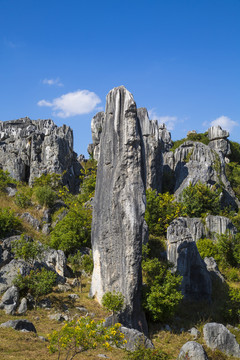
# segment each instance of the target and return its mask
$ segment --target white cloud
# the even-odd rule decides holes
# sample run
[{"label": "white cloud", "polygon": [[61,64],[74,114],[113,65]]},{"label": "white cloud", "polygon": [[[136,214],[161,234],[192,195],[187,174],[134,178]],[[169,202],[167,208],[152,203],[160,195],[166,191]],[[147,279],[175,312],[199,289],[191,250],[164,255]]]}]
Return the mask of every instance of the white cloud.
[{"label": "white cloud", "polygon": [[42,83],[45,84],[49,85],[50,86],[54,85],[59,86],[63,86],[63,84],[61,83],[59,78],[53,79],[48,79],[44,78],[46,79],[42,80]]},{"label": "white cloud", "polygon": [[175,125],[175,124],[178,119],[176,116],[159,116],[155,111],[155,109],[152,109],[148,111],[150,119],[154,120],[158,120],[158,121],[160,124],[165,123],[168,130],[172,131],[174,129]]},{"label": "white cloud", "polygon": [[38,106],[45,106],[52,107],[53,111],[53,115],[63,118],[90,113],[94,110],[96,110],[96,106],[101,102],[100,98],[93,92],[86,90],[76,90],[78,91],[68,93],[56,98],[51,101],[41,100],[38,102]]},{"label": "white cloud", "polygon": [[219,125],[221,126],[223,130],[228,130],[230,133],[234,127],[235,127],[240,125],[235,121],[231,120],[229,117],[225,116],[221,116],[211,122],[210,124],[211,126],[215,126]]}]

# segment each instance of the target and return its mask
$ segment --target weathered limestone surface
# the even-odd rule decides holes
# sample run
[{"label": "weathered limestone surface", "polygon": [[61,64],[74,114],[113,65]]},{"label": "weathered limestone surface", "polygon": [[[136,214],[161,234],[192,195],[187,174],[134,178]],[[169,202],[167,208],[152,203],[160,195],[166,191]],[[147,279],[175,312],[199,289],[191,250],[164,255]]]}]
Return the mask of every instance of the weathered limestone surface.
[{"label": "weathered limestone surface", "polygon": [[92,233],[92,241],[94,265],[90,295],[95,296],[100,303],[104,293],[108,291],[120,291],[125,297],[125,308],[118,318],[125,326],[147,332],[147,327],[144,315],[141,308],[141,287],[142,283],[141,266],[141,253],[144,222],[145,202],[144,166],[142,155],[142,140],[136,105],[132,95],[121,85],[120,87],[112,89],[107,96],[105,118],[101,135],[99,160],[93,212]]},{"label": "weathered limestone surface", "polygon": [[211,301],[212,284],[210,275],[203,260],[201,258],[196,245],[187,226],[186,218],[178,218],[173,221],[167,230],[167,258],[174,266],[174,270],[179,272],[178,273],[183,277],[181,287],[182,292],[185,298],[189,300],[204,300]]},{"label": "weathered limestone surface", "polygon": [[143,153],[143,160],[146,166],[146,187],[149,188],[156,189],[159,193],[162,188],[162,171],[163,167],[162,152],[162,142],[159,136],[159,131],[158,124],[157,120],[149,120],[148,113],[146,108],[140,108],[136,110],[139,121],[143,140],[142,155]]},{"label": "weathered limestone surface", "polygon": [[189,341],[183,345],[181,349],[178,357],[177,360],[187,360],[185,359],[192,360],[208,360],[207,354],[206,353],[202,345],[194,341]]},{"label": "weathered limestone surface", "polygon": [[52,120],[32,120],[27,117],[21,119],[10,121],[0,122],[0,167],[4,170],[8,170],[11,176],[17,180],[25,181],[32,185],[34,178],[49,173],[56,173],[61,174],[66,171],[63,179],[64,184],[68,185],[71,191],[76,191],[79,185],[80,165],[77,159],[77,155],[73,151],[73,137],[72,130],[67,126],[57,127]]},{"label": "weathered limestone surface", "polygon": [[186,223],[189,230],[194,241],[196,241],[201,238],[207,237],[212,239],[215,240],[217,239],[217,235],[225,234],[227,232],[234,235],[237,231],[230,219],[226,217],[222,216],[208,215],[205,219],[204,223],[201,218],[184,218],[186,219]]},{"label": "weathered limestone surface", "polygon": [[186,141],[173,152],[165,152],[163,156],[164,160],[163,172],[165,177],[171,177],[174,184],[174,193],[178,199],[183,191],[191,182],[194,186],[198,182],[210,185],[221,184],[223,188],[221,200],[222,206],[230,206],[236,209],[240,206],[239,200],[237,200],[225,173],[226,156],[230,154],[230,147],[228,139],[229,133],[219,127],[212,127],[209,129],[208,134],[210,141],[208,145],[198,142],[190,141]]},{"label": "weathered limestone surface", "polygon": [[[137,115],[140,127],[140,131],[143,140],[142,153],[143,161],[145,165],[146,172],[142,175],[146,178],[146,188],[150,187],[157,190],[158,193],[162,191],[163,153],[170,151],[169,150],[172,146],[171,134],[166,128],[165,124],[158,125],[158,121],[149,119],[148,113],[146,108],[139,108],[137,111]],[[107,115],[103,112],[99,112],[92,118],[91,127],[93,143],[88,146],[88,152],[93,155],[94,159],[98,161],[100,156],[100,141],[102,134],[103,125]]]},{"label": "weathered limestone surface", "polygon": [[236,340],[234,335],[223,325],[218,323],[206,323],[208,324],[204,325],[203,330],[204,339],[208,347],[209,347],[213,350],[217,349],[225,353],[225,354],[234,356],[238,358],[240,358],[240,346]]}]

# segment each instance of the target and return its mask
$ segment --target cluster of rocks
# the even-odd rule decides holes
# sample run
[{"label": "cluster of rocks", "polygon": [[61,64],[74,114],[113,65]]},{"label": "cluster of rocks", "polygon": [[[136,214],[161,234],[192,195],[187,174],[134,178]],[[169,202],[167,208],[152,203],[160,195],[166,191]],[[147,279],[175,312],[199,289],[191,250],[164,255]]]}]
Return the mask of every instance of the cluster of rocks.
[{"label": "cluster of rocks", "polygon": [[[57,283],[65,283],[65,278],[69,273],[67,266],[67,262],[65,254],[62,250],[55,250],[50,248],[43,251],[40,259],[36,260],[31,264],[23,260],[14,258],[14,255],[12,251],[12,243],[17,240],[19,240],[21,236],[14,236],[4,239],[3,240],[0,246],[0,294],[4,292],[10,288],[14,279],[19,273],[23,276],[28,275],[32,269],[38,269],[44,267],[49,270],[54,271],[57,275]],[[28,238],[28,241],[33,241],[32,239]],[[40,247],[42,245],[39,243]]]},{"label": "cluster of rocks", "polygon": [[212,281],[216,281],[220,284],[224,282],[224,279],[220,272],[214,259],[212,258],[208,258],[202,259],[197,249],[196,242],[198,239],[206,237],[216,239],[216,235],[225,234],[227,230],[231,234],[236,234],[237,230],[228,217],[208,215],[203,223],[202,218],[187,218],[181,217],[174,220],[167,229],[167,258],[174,266],[173,271],[177,272],[183,277],[181,285],[182,292],[185,298],[189,300],[204,300],[211,301],[212,289]]},{"label": "cluster of rocks", "polygon": [[[235,337],[224,325],[216,323],[206,323],[203,328],[203,337],[206,344],[211,350],[216,350],[216,349],[220,351],[224,354],[229,356],[233,356],[240,359],[240,346],[236,340]],[[203,346],[195,341],[190,341],[185,343],[181,349],[177,360],[183,360],[187,359],[192,360],[208,360],[208,357],[205,351]]]},{"label": "cluster of rocks", "polygon": [[71,129],[67,126],[57,127],[52,120],[32,120],[27,117],[16,120],[0,122],[0,168],[7,170],[14,179],[26,182],[32,186],[35,177],[39,177],[43,174],[52,173],[63,174],[63,184],[67,185],[72,192],[76,192],[79,187],[79,178],[81,167],[80,163],[77,158],[77,154],[73,150],[73,134]]}]

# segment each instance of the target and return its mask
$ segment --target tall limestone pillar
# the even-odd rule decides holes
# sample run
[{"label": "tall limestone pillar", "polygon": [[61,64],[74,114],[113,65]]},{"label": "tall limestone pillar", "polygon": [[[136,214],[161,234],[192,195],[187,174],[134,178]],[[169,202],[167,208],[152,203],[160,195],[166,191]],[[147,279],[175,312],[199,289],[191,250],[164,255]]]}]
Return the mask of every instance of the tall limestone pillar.
[{"label": "tall limestone pillar", "polygon": [[92,229],[92,240],[94,267],[90,294],[100,302],[105,292],[114,290],[122,293],[125,298],[125,306],[120,316],[119,321],[126,326],[147,332],[147,326],[144,314],[141,308],[141,288],[142,284],[141,263],[142,239],[144,235],[144,216],[146,203],[144,178],[145,174],[145,167],[142,155],[142,146],[143,142],[135,103],[132,94],[121,86],[111,90],[107,96],[105,118],[103,125],[100,143],[100,154],[98,164],[97,178],[94,202]]}]

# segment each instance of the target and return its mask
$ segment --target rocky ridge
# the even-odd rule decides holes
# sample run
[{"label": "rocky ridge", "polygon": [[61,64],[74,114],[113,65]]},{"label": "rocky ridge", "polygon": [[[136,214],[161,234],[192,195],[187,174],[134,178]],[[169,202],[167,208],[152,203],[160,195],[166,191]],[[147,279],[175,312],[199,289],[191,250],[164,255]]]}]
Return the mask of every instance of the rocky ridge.
[{"label": "rocky ridge", "polygon": [[32,185],[35,177],[39,177],[43,174],[52,173],[63,174],[63,183],[68,186],[72,192],[77,192],[79,185],[79,178],[81,166],[77,159],[77,155],[73,150],[73,134],[71,129],[67,126],[57,127],[52,120],[33,120],[26,117],[16,120],[0,122],[0,168],[7,170],[14,179],[26,182],[30,185]]}]

